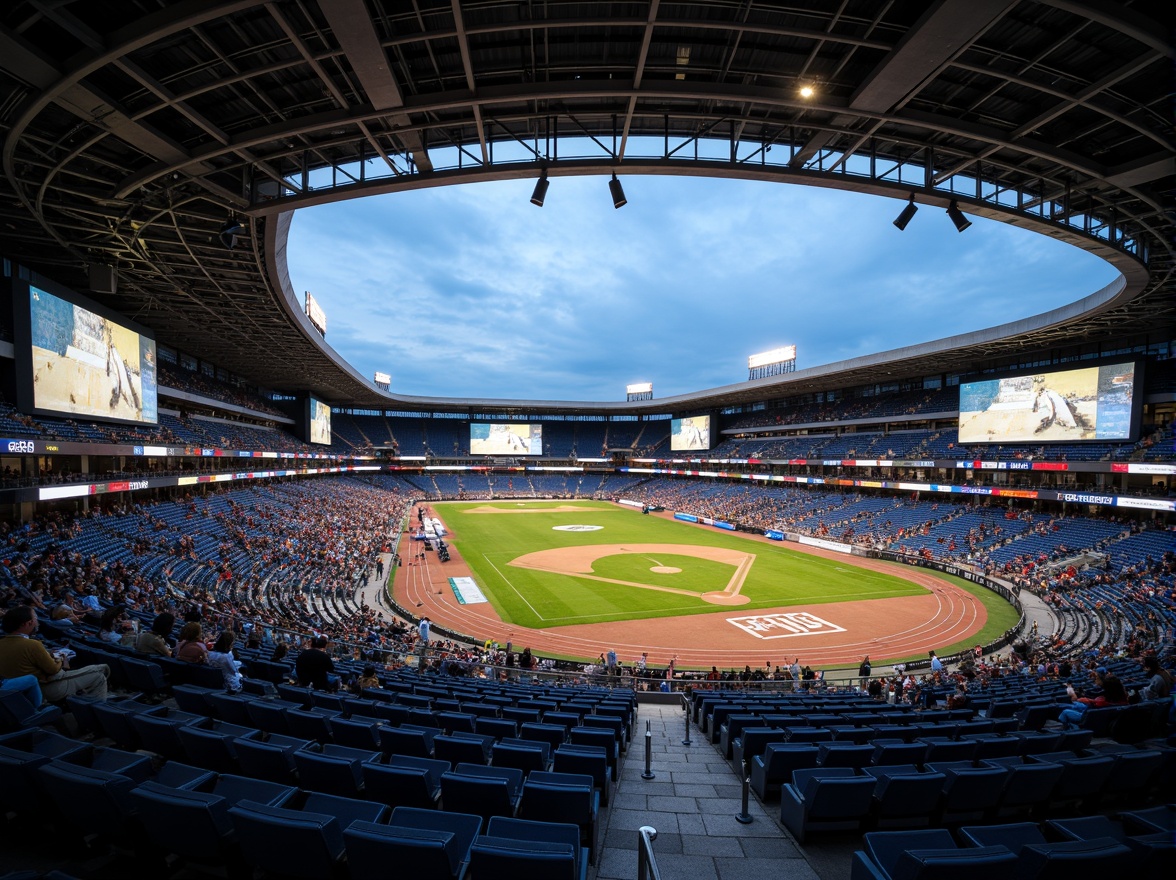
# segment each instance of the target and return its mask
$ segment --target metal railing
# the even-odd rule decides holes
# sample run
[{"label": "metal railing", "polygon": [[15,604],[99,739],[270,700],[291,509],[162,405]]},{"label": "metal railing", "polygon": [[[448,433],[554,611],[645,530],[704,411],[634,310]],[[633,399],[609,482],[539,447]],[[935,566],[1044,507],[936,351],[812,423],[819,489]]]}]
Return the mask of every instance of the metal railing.
[{"label": "metal railing", "polygon": [[638,859],[637,880],[660,880],[660,875],[651,841],[656,840],[657,832],[655,828],[646,825],[638,828]]}]

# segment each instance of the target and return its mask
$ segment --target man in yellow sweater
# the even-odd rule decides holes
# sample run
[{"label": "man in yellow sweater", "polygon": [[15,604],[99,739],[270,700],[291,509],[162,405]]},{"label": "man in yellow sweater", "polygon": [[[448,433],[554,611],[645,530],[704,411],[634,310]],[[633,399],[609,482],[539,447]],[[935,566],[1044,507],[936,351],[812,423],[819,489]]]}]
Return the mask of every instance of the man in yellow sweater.
[{"label": "man in yellow sweater", "polygon": [[8,679],[26,675],[36,675],[45,699],[50,702],[58,702],[73,694],[91,695],[103,700],[107,695],[110,670],[106,664],[97,664],[74,670],[69,668],[68,657],[52,655],[41,641],[31,638],[40,626],[33,606],[22,605],[9,609],[1,620],[4,637],[0,639],[0,678]]}]

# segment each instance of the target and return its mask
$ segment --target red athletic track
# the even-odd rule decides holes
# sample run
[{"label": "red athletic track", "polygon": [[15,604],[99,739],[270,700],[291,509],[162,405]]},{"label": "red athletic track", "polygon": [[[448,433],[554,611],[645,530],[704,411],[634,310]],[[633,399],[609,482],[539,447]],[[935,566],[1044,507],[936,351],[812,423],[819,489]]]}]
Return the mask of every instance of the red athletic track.
[{"label": "red athletic track", "polygon": [[[450,534],[451,562],[439,564],[434,552],[417,561],[411,558],[420,545],[404,536],[400,550],[405,562],[394,580],[394,596],[401,606],[418,616],[428,615],[435,624],[478,638],[512,642],[517,651],[529,646],[536,653],[579,657],[592,661],[612,647],[624,663],[648,652],[650,666],[663,666],[676,656],[679,665],[688,667],[785,665],[798,656],[802,664],[829,666],[854,666],[868,653],[874,663],[922,654],[963,640],[982,629],[988,615],[980,600],[931,571],[879,560],[861,558],[791,543],[789,549],[837,560],[845,565],[886,572],[928,588],[929,593],[913,596],[751,610],[741,606],[721,608],[709,614],[532,629],[505,623],[490,604],[458,605],[448,585],[448,578],[471,574],[459,552],[460,536]],[[727,622],[727,618],[766,615],[774,612],[808,612],[844,628],[844,632],[765,639],[758,638]],[[765,537],[740,534],[748,540],[767,541]]]}]

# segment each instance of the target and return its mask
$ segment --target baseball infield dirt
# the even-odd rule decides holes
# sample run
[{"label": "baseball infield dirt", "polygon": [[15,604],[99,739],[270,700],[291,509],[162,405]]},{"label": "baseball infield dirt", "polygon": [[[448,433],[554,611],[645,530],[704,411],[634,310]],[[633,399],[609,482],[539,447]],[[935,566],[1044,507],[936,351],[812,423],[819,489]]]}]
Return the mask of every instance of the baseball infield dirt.
[{"label": "baseball infield dirt", "polygon": [[[802,663],[815,666],[856,665],[866,653],[877,663],[921,653],[966,639],[983,627],[988,614],[980,600],[931,571],[890,562],[855,557],[790,543],[789,550],[831,558],[866,570],[886,572],[927,588],[922,595],[763,609],[744,616],[730,610],[676,617],[529,629],[504,622],[490,604],[460,605],[448,587],[448,578],[470,576],[470,570],[452,544],[450,562],[440,565],[433,554],[418,555],[420,546],[405,535],[399,551],[406,561],[394,580],[394,596],[401,606],[418,615],[427,614],[434,623],[480,640],[491,638],[540,653],[593,659],[612,647],[623,661],[630,662],[648,651],[650,665],[664,665],[674,658],[685,667],[785,665],[798,656]],[[599,545],[528,553],[510,564],[550,571],[590,573],[592,560],[618,552],[620,545]],[[754,558],[754,545],[768,539],[746,534],[747,554],[699,545],[632,545],[633,552],[671,552],[741,565],[733,556]],[[747,601],[739,592],[749,561],[723,591],[702,595],[717,606]],[[825,624],[794,625],[797,619]],[[643,588],[676,590],[635,583]],[[460,544],[460,536],[451,532],[451,538]]]}]

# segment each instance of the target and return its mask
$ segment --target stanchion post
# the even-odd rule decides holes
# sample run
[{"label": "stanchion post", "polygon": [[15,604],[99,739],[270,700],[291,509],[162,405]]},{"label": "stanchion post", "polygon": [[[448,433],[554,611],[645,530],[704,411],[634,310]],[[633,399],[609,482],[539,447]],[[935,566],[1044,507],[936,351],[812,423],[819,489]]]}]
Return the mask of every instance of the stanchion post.
[{"label": "stanchion post", "polygon": [[645,745],[645,767],[641,778],[648,780],[655,778],[655,774],[651,771],[652,755],[652,733],[650,727],[650,721],[646,720]]},{"label": "stanchion post", "polygon": [[685,733],[685,737],[681,744],[688,747],[692,744],[690,737],[690,704],[684,692],[683,696],[684,714],[685,725],[684,729]]},{"label": "stanchion post", "polygon": [[749,824],[753,821],[753,817],[749,813],[749,804],[750,778],[747,761],[743,761],[742,784],[742,808],[740,813],[735,816],[736,820],[742,824]]}]

